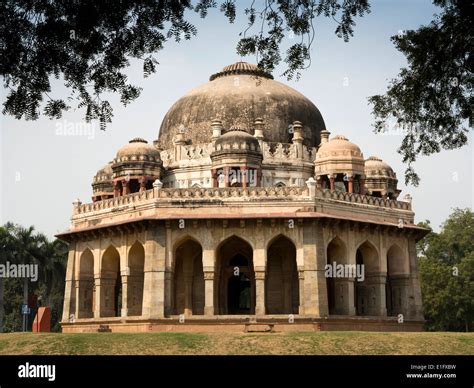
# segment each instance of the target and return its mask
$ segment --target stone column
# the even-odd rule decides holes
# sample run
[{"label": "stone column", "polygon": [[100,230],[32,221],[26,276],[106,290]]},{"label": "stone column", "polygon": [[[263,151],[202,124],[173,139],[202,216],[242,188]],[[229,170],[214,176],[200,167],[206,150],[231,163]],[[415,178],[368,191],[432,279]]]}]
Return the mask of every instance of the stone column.
[{"label": "stone column", "polygon": [[330,190],[333,191],[335,186],[335,177],[332,173],[330,176],[329,174],[330,186]]},{"label": "stone column", "polygon": [[257,180],[256,185],[257,187],[261,187],[262,185],[262,173],[261,169],[258,169],[256,172],[257,176]]},{"label": "stone column", "polygon": [[304,294],[305,296],[304,287],[304,270],[298,270],[299,288],[299,313],[300,315],[304,315],[305,312],[304,307]]},{"label": "stone column", "polygon": [[165,255],[166,241],[165,230],[162,225],[157,225],[149,228],[146,232],[146,240],[144,248],[145,252],[144,277],[144,284],[143,301],[142,316],[149,319],[164,317],[165,297]]},{"label": "stone column", "polygon": [[308,222],[304,224],[303,234],[304,262],[305,271],[304,276],[304,292],[305,314],[308,315],[322,317],[329,315],[328,306],[326,279],[325,275],[326,253],[324,248],[322,227],[314,222]]},{"label": "stone column", "polygon": [[248,170],[247,166],[240,166],[240,173],[242,181],[242,188],[245,189],[247,188],[247,178]]},{"label": "stone column", "polygon": [[94,318],[100,318],[101,316],[102,293],[102,286],[101,279],[99,274],[96,274],[95,277],[94,281],[95,285],[95,293],[94,314]]},{"label": "stone column", "polygon": [[213,316],[214,314],[214,270],[208,271],[210,270],[206,270],[205,272],[204,270],[205,292],[205,301],[204,314],[207,316]]},{"label": "stone column", "polygon": [[217,173],[216,169],[212,169],[211,172],[212,180],[211,178],[212,182],[212,187],[214,188],[218,187],[217,177]]},{"label": "stone column", "polygon": [[359,178],[359,194],[361,195],[365,195],[365,178]]},{"label": "stone column", "polygon": [[348,177],[348,191],[349,193],[353,193],[353,177],[354,176],[350,175]]},{"label": "stone column", "polygon": [[[121,277],[122,287],[122,306],[121,311],[120,313],[121,317],[126,317],[129,315],[128,300],[129,284],[128,279],[129,281],[129,277],[126,273],[124,274],[122,273]],[[121,272],[126,272],[127,271],[123,271]]]},{"label": "stone column", "polygon": [[370,291],[368,296],[369,298],[369,307],[368,314],[376,316],[387,316],[386,301],[386,275],[383,273],[375,273],[371,274],[366,274],[366,286]]},{"label": "stone column", "polygon": [[226,166],[223,168],[224,174],[224,187],[229,187],[229,172],[230,170],[228,166]]},{"label": "stone column", "polygon": [[256,298],[256,306],[255,311],[256,315],[265,315],[266,310],[265,307],[265,271],[255,271],[255,276]]},{"label": "stone column", "polygon": [[422,303],[418,264],[418,258],[416,250],[416,243],[414,237],[408,237],[408,256],[410,272],[409,277],[409,286],[405,288],[407,290],[408,298],[408,318],[413,319],[420,320],[424,319]]},{"label": "stone column", "polygon": [[123,179],[122,182],[122,195],[125,195],[129,194],[129,181],[125,179]]},{"label": "stone column", "polygon": [[350,278],[335,278],[334,281],[335,305],[335,313],[339,315],[346,315],[353,316],[355,315],[354,294],[354,279]]},{"label": "stone column", "polygon": [[140,187],[139,192],[143,192],[146,191],[146,187],[147,179],[144,177],[143,176],[140,180]]},{"label": "stone column", "polygon": [[76,298],[74,281],[75,261],[75,243],[71,243],[69,249],[65,281],[65,288],[63,308],[62,318],[62,322],[69,322],[70,314],[74,313],[76,309]]},{"label": "stone column", "polygon": [[114,193],[113,196],[115,197],[119,197],[121,193],[120,194],[119,183],[118,181],[114,181],[113,186]]}]

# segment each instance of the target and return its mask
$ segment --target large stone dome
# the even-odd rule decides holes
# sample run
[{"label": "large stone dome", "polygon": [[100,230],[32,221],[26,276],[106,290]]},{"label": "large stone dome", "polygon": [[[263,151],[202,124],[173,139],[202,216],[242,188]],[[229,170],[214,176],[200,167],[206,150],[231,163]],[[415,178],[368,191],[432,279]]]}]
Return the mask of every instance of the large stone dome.
[{"label": "large stone dome", "polygon": [[253,133],[253,124],[256,118],[261,117],[265,120],[265,141],[291,143],[292,134],[288,127],[295,119],[303,123],[304,144],[311,146],[318,146],[320,142],[320,131],[326,128],[320,112],[312,102],[300,93],[288,86],[274,80],[272,76],[259,70],[256,65],[249,64],[245,62],[238,62],[223,68],[221,72],[212,75],[209,82],[190,91],[173,105],[164,117],[159,133],[160,147],[164,149],[171,148],[173,138],[179,130],[185,131],[185,138],[190,140],[194,144],[211,142],[212,133],[211,126],[211,121],[216,118],[221,120],[224,128],[239,127]]}]

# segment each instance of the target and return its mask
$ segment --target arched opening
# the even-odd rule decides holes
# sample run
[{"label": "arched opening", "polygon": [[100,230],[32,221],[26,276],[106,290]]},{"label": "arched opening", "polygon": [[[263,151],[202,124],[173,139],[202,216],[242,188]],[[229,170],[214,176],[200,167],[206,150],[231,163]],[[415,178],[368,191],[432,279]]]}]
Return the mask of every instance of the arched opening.
[{"label": "arched opening", "polygon": [[128,316],[138,316],[142,315],[143,290],[144,284],[144,264],[145,254],[143,246],[140,242],[136,241],[129,250],[128,260],[130,271],[127,288],[127,300]]},{"label": "arched opening", "polygon": [[120,270],[120,256],[117,250],[111,245],[104,253],[102,257],[101,274],[101,317],[117,317],[121,315],[122,301],[122,282]]},{"label": "arched opening", "polygon": [[244,240],[236,236],[232,236],[222,243],[218,249],[217,254],[217,264],[215,284],[218,284],[217,301],[219,314],[229,314],[234,315],[251,314],[255,314],[255,280],[253,264],[253,251],[251,246]]},{"label": "arched opening", "polygon": [[87,248],[81,255],[79,261],[79,301],[78,318],[92,318],[95,305],[95,296],[94,273],[94,260],[92,252]]},{"label": "arched opening", "polygon": [[331,266],[330,271],[326,271],[326,281],[327,289],[329,314],[337,314],[339,315],[350,314],[352,300],[349,300],[351,283],[354,280],[343,277],[339,277],[337,271],[338,265],[347,265],[347,257],[345,245],[341,239],[336,237],[328,244],[327,251],[327,265]]},{"label": "arched opening", "polygon": [[299,306],[299,284],[296,259],[296,248],[292,242],[287,238],[283,236],[279,236],[269,247],[267,253],[266,292],[265,290],[266,306],[266,312],[269,314],[298,314]]},{"label": "arched opening", "polygon": [[366,241],[360,245],[356,252],[356,265],[362,268],[362,272],[364,275],[364,280],[356,279],[355,284],[355,290],[354,295],[356,314],[362,316],[377,315],[377,308],[380,297],[378,288],[367,280],[378,271],[379,267],[378,253],[374,246],[370,242]]},{"label": "arched opening", "polygon": [[407,272],[408,272],[404,253],[398,245],[393,245],[387,252],[387,267],[386,290],[386,298],[387,316],[396,316],[405,311],[405,307],[407,302],[405,296],[403,282],[406,277]]},{"label": "arched opening", "polygon": [[174,296],[174,309],[176,314],[195,315],[204,315],[204,276],[202,260],[202,248],[200,244],[194,240],[188,239],[180,244],[175,251],[175,255]]}]

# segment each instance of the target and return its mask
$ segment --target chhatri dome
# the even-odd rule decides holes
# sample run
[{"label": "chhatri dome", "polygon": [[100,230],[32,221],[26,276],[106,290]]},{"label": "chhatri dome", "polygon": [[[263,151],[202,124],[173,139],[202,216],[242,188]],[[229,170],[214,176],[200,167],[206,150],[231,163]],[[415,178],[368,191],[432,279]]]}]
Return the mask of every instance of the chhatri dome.
[{"label": "chhatri dome", "polygon": [[290,123],[296,120],[303,122],[303,130],[304,144],[311,147],[319,145],[319,132],[326,128],[319,109],[307,98],[296,90],[273,79],[271,75],[260,70],[256,65],[243,62],[238,62],[223,68],[220,72],[211,76],[208,82],[193,89],[181,98],[169,109],[162,122],[159,134],[160,145],[163,149],[172,148],[172,139],[180,129],[185,128],[188,140],[193,144],[210,142],[212,134],[209,123],[211,119],[217,118],[221,120],[224,128],[239,127],[250,131],[256,119],[262,118],[268,129],[265,135],[267,141],[272,142],[290,143],[291,137],[288,128]]}]

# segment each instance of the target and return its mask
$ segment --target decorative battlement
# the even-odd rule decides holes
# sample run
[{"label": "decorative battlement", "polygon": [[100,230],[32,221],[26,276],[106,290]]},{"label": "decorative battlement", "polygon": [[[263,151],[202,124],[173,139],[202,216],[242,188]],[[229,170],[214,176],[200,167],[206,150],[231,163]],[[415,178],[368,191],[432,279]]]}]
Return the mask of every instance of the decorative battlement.
[{"label": "decorative battlement", "polygon": [[74,215],[82,215],[105,210],[113,211],[124,206],[141,204],[153,200],[157,202],[173,200],[183,200],[203,205],[202,201],[215,199],[232,202],[233,200],[260,201],[296,200],[305,201],[313,205],[315,200],[321,200],[342,203],[349,205],[362,205],[407,211],[411,211],[411,202],[406,202],[386,199],[357,194],[326,190],[322,190],[310,187],[252,187],[244,189],[239,187],[219,188],[158,188],[86,204],[75,202],[74,207]]},{"label": "decorative battlement", "polygon": [[[316,155],[316,148],[312,147],[311,148],[303,145],[299,148],[299,145],[294,143],[281,143],[263,142],[263,162],[268,163],[285,161],[289,161],[293,162],[298,159],[312,163],[314,162]],[[301,156],[299,150],[302,149],[302,153]]]}]

